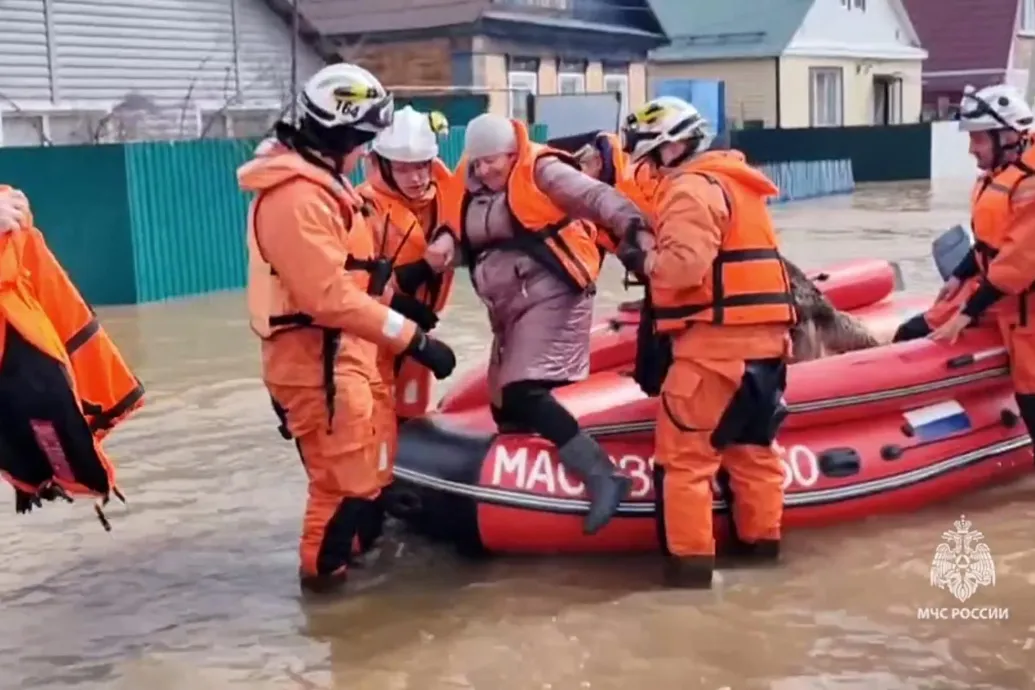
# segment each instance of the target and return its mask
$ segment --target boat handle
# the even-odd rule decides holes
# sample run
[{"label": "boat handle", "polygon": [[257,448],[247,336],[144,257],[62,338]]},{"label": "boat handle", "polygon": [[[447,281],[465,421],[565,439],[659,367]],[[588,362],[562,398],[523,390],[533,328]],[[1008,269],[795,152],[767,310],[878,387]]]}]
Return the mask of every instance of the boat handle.
[{"label": "boat handle", "polygon": [[957,369],[972,365],[998,356],[1007,354],[1007,349],[1002,347],[997,348],[991,348],[973,353],[969,353],[953,357],[947,360],[947,368],[952,369]]}]

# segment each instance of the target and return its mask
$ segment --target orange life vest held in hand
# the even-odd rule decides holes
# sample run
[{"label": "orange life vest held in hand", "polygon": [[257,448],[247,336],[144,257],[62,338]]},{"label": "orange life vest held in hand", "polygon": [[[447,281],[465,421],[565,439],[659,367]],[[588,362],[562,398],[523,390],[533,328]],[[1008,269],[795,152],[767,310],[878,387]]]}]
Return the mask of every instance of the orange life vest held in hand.
[{"label": "orange life vest held in hand", "polygon": [[[997,172],[986,173],[979,178],[973,190],[971,198],[972,216],[972,227],[975,239],[975,251],[981,273],[987,278],[990,264],[998,255],[1012,226],[1016,212],[1011,203],[1011,195],[1021,182],[1035,175],[1035,144],[1030,144],[1019,161],[1008,165]],[[1021,319],[1026,319],[1031,287],[1016,297],[1012,306],[1019,310]],[[1033,284],[1035,284],[1035,271],[1032,271]]]},{"label": "orange life vest held in hand", "polygon": [[[101,438],[142,404],[143,388],[45,243],[41,233],[30,226],[0,237],[0,376],[0,474],[19,491],[17,510],[26,513],[43,500],[80,495],[98,497],[105,504],[111,494],[123,498],[115,483],[115,468],[100,446]],[[98,504],[97,512],[105,529],[111,529]]]},{"label": "orange life vest held in hand", "polygon": [[[460,210],[461,244],[472,272],[478,255],[491,249],[518,250],[525,252],[577,292],[592,292],[601,268],[600,251],[596,243],[597,235],[595,226],[589,220],[569,218],[536,184],[535,169],[537,162],[544,157],[554,157],[576,168],[581,168],[573,157],[562,151],[531,142],[526,126],[520,121],[512,120],[517,142],[517,159],[508,180],[506,198],[516,235],[509,240],[476,247],[471,246],[464,228],[471,197],[465,190]],[[462,160],[457,172],[460,183],[466,183],[467,162]]]},{"label": "orange life vest held in hand", "polygon": [[694,170],[692,164],[678,175],[701,175],[722,190],[729,212],[728,227],[724,228],[720,250],[703,282],[695,287],[677,290],[651,288],[654,320],[660,333],[668,333],[684,329],[696,321],[720,325],[795,324],[796,316],[789,277],[779,253],[775,231],[763,197],[738,183],[732,175],[722,174],[721,169]]},{"label": "orange life vest held in hand", "polygon": [[[635,204],[644,215],[649,217],[651,213],[650,203],[636,175],[645,165],[632,166],[627,154],[622,151],[621,142],[616,134],[608,132],[600,132],[593,143],[602,159],[603,166],[601,181],[610,185]],[[619,244],[623,238],[612,236],[608,231],[600,231],[597,236],[597,243],[604,252],[615,253]]]}]

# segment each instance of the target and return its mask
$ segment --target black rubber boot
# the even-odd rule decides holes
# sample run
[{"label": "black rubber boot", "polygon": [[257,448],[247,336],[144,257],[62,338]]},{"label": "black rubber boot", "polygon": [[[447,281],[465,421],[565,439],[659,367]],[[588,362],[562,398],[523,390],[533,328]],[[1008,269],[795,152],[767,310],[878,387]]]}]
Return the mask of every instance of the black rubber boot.
[{"label": "black rubber boot", "polygon": [[664,580],[667,587],[685,589],[710,589],[712,585],[715,560],[713,556],[697,556],[685,557],[667,556],[665,560]]},{"label": "black rubber boot", "polygon": [[299,572],[300,585],[303,595],[311,595],[321,596],[334,595],[343,593],[347,582],[347,569],[343,567],[333,573],[322,575],[307,575]]},{"label": "black rubber boot", "polygon": [[721,560],[728,560],[731,567],[743,567],[776,565],[779,561],[780,553],[780,541],[767,539],[750,543],[737,540],[731,544]]},{"label": "black rubber boot", "polygon": [[577,473],[584,483],[590,500],[590,509],[584,521],[584,533],[591,536],[606,525],[616,513],[621,502],[627,498],[633,488],[631,479],[621,474],[613,464],[605,451],[594,439],[581,432],[559,450],[559,458],[564,467]]}]

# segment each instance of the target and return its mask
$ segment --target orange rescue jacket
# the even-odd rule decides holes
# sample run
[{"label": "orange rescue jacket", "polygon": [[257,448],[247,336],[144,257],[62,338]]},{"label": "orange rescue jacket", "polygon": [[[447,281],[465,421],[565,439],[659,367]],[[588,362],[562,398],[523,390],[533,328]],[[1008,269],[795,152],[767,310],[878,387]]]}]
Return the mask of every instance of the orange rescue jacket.
[{"label": "orange rescue jacket", "polygon": [[240,168],[237,175],[243,189],[258,193],[249,210],[248,237],[249,268],[247,289],[251,328],[263,340],[263,377],[268,384],[296,386],[322,386],[327,396],[329,417],[333,419],[336,378],[349,375],[376,381],[378,345],[400,354],[415,335],[415,325],[368,294],[372,273],[380,271],[374,250],[373,236],[361,212],[362,202],[348,183],[309,163],[289,148],[277,145]]},{"label": "orange rescue jacket", "polygon": [[[411,209],[412,203],[379,179],[379,173],[373,173],[377,178],[365,182],[356,189],[359,195],[373,206],[377,218],[372,221],[376,253],[379,257],[388,259],[394,267],[405,266],[422,260],[433,237],[444,231],[456,237],[456,231],[449,226],[451,207],[459,205],[453,174],[441,160],[435,159],[432,163],[431,173],[434,192],[430,210],[431,221],[427,227],[422,227],[421,219]],[[449,270],[422,286],[414,297],[436,312],[441,312],[448,301],[453,285],[453,271]]]},{"label": "orange rescue jacket", "polygon": [[[0,444],[0,474],[17,489],[32,498],[32,503],[19,504],[19,512],[27,512],[40,498],[61,495],[90,495],[107,502],[111,493],[122,498],[115,482],[115,469],[99,443],[113,428],[142,406],[144,390],[91,310],[29,219],[22,229],[0,236],[0,378]],[[97,513],[106,529],[111,529],[98,505]]]},{"label": "orange rescue jacket", "polygon": [[1035,267],[1029,262],[1035,246],[1023,252],[1012,252],[1010,256],[1001,256],[1010,234],[1014,229],[1019,211],[1015,206],[1015,194],[1021,185],[1032,185],[1035,181],[1035,143],[1026,149],[1019,160],[999,170],[983,174],[976,183],[971,196],[972,216],[972,227],[975,239],[975,257],[983,278],[997,288],[1013,296],[1013,302],[1002,301],[995,311],[1017,311],[1023,321],[1027,318],[1029,297],[1035,284]]},{"label": "orange rescue jacket", "polygon": [[[678,188],[681,176],[694,175],[702,177],[721,191],[726,203],[729,221],[722,227],[720,251],[699,284],[681,289],[668,289],[651,284],[652,312],[659,332],[668,333],[684,329],[696,321],[720,325],[794,324],[796,319],[789,277],[778,250],[776,235],[766,204],[766,196],[776,192],[775,186],[760,173],[746,165],[739,154],[708,153],[694,159],[660,183],[657,191],[659,215],[666,213],[666,206],[685,192]],[[656,224],[678,223],[679,219],[659,217]],[[659,237],[659,246],[664,247],[664,239]]]},{"label": "orange rescue jacket", "polygon": [[466,190],[467,161],[462,159],[456,171],[458,185],[464,192],[459,211],[461,248],[472,271],[479,253],[492,249],[513,249],[525,252],[577,292],[592,291],[600,271],[601,263],[595,226],[589,220],[569,218],[537,185],[535,179],[535,168],[539,159],[548,156],[554,157],[576,168],[580,167],[573,157],[566,153],[531,141],[524,123],[512,119],[517,143],[517,159],[508,180],[506,199],[517,233],[515,237],[505,241],[477,247],[471,247],[464,227],[471,196]]}]

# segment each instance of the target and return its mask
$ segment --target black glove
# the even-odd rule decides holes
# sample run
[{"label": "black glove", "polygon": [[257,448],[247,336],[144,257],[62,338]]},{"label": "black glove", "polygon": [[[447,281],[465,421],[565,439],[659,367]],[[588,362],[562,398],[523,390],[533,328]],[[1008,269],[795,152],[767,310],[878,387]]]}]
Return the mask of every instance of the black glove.
[{"label": "black glove", "polygon": [[422,330],[418,330],[403,354],[411,357],[420,364],[430,370],[438,380],[444,379],[452,373],[456,365],[456,358],[454,353],[448,345],[425,334]]},{"label": "black glove", "polygon": [[627,227],[623,237],[616,250],[616,256],[628,272],[633,274],[642,279],[645,275],[644,268],[647,254],[639,245],[638,234],[646,229],[640,220],[635,220]]},{"label": "black glove", "polygon": [[633,274],[642,279],[645,277],[645,265],[647,253],[637,245],[629,243],[628,240],[623,240],[619,245],[616,251],[616,256],[628,272]]},{"label": "black glove", "polygon": [[417,324],[423,331],[430,332],[435,328],[439,320],[438,315],[429,307],[416,298],[404,293],[398,292],[393,295],[390,304],[390,308]]},{"label": "black glove", "polygon": [[401,291],[413,295],[424,284],[431,280],[434,275],[434,271],[428,262],[423,259],[417,262],[400,266],[395,269],[395,276],[397,285]]}]

